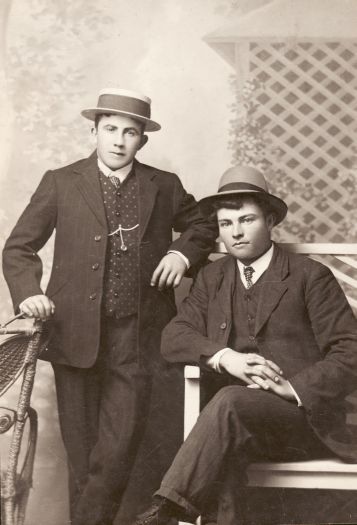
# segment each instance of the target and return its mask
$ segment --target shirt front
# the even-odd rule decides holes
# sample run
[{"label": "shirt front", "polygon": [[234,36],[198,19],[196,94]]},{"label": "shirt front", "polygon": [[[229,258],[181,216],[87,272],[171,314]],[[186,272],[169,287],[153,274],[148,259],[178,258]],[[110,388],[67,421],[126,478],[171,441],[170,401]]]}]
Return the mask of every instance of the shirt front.
[{"label": "shirt front", "polygon": [[[253,268],[254,272],[251,279],[254,285],[258,280],[268,268],[272,259],[274,252],[274,244],[272,243],[271,247],[261,256],[249,265],[248,266]],[[240,277],[245,288],[248,288],[247,282],[244,274],[244,270],[247,266],[242,263],[238,258],[237,263],[239,271]]]},{"label": "shirt front", "polygon": [[98,157],[97,161],[99,170],[107,177],[114,176],[118,178],[121,184],[124,181],[132,169],[133,163],[133,162],[116,170],[112,171],[108,166],[103,163],[99,157]]}]

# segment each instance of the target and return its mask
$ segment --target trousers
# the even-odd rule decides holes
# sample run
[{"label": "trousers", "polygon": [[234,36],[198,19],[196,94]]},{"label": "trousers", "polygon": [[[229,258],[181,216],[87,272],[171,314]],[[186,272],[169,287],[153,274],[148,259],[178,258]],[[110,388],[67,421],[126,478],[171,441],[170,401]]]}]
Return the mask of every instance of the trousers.
[{"label": "trousers", "polygon": [[91,369],[81,369],[53,363],[56,386],[60,427],[68,458],[70,506],[71,521],[72,525],[111,525],[118,510],[138,450],[145,425],[151,386],[149,375],[140,365],[137,353],[137,316],[132,316],[117,320],[109,318],[103,320],[101,348],[97,361]]},{"label": "trousers", "polygon": [[193,519],[204,513],[211,503],[212,495],[217,494],[218,525],[237,525],[244,510],[244,502],[239,497],[239,488],[246,484],[246,469],[251,461],[289,461],[331,456],[331,454],[315,434],[308,423],[304,409],[269,392],[253,389],[238,385],[230,385],[222,388],[203,409],[193,429],[177,454],[170,468],[166,473],[156,494],[169,499],[184,508]]}]

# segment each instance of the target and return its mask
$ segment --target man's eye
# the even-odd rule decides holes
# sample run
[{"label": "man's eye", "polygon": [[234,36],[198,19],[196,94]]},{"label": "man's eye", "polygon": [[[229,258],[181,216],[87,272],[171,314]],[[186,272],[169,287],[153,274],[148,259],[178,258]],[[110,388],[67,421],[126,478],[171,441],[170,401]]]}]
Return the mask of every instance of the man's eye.
[{"label": "man's eye", "polygon": [[224,228],[229,226],[229,223],[227,222],[222,222],[218,225],[220,225],[220,227]]},{"label": "man's eye", "polygon": [[127,129],[126,134],[133,137],[138,135],[137,131],[135,130],[130,129],[132,130],[128,130]]},{"label": "man's eye", "polygon": [[242,222],[247,223],[251,223],[255,220],[254,219],[253,217],[245,217],[247,218],[243,218],[242,221]]},{"label": "man's eye", "polygon": [[115,127],[107,126],[106,129],[108,132],[112,132],[115,131]]}]

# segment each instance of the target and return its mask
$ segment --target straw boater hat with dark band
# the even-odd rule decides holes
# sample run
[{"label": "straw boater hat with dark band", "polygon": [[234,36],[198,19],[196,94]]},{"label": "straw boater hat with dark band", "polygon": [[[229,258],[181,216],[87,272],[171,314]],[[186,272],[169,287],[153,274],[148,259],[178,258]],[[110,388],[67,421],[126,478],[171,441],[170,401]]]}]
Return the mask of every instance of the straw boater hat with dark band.
[{"label": "straw boater hat with dark band", "polygon": [[254,167],[242,166],[235,166],[227,170],[222,176],[219,182],[219,188],[217,193],[201,199],[199,203],[201,208],[206,214],[210,214],[214,209],[212,205],[225,197],[229,197],[243,195],[247,195],[258,196],[267,202],[276,216],[276,224],[280,223],[285,217],[288,209],[286,203],[281,199],[270,193],[265,179],[262,173]]},{"label": "straw boater hat with dark band", "polygon": [[91,120],[95,120],[96,116],[100,114],[116,114],[132,118],[145,124],[145,132],[158,131],[162,127],[151,119],[151,99],[148,97],[134,91],[114,88],[107,88],[100,91],[98,100],[97,107],[93,108],[84,109],[81,113],[84,117]]}]

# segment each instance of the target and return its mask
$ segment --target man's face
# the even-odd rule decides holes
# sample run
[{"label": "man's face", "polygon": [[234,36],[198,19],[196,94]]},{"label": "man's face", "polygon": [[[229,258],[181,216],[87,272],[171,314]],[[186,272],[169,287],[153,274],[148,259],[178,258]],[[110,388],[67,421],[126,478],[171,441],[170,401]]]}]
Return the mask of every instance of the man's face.
[{"label": "man's face", "polygon": [[240,260],[246,265],[250,264],[268,250],[271,244],[271,231],[274,225],[274,218],[272,215],[264,216],[263,212],[254,201],[248,200],[244,201],[241,209],[232,209],[222,208],[217,210],[217,217],[219,228],[220,237],[225,245],[228,253]]},{"label": "man's face", "polygon": [[116,170],[130,164],[134,158],[137,152],[146,142],[147,138],[142,132],[142,127],[139,122],[131,118],[119,115],[103,115],[100,119],[96,130],[95,131],[97,142],[97,153],[102,162],[112,170]]}]

